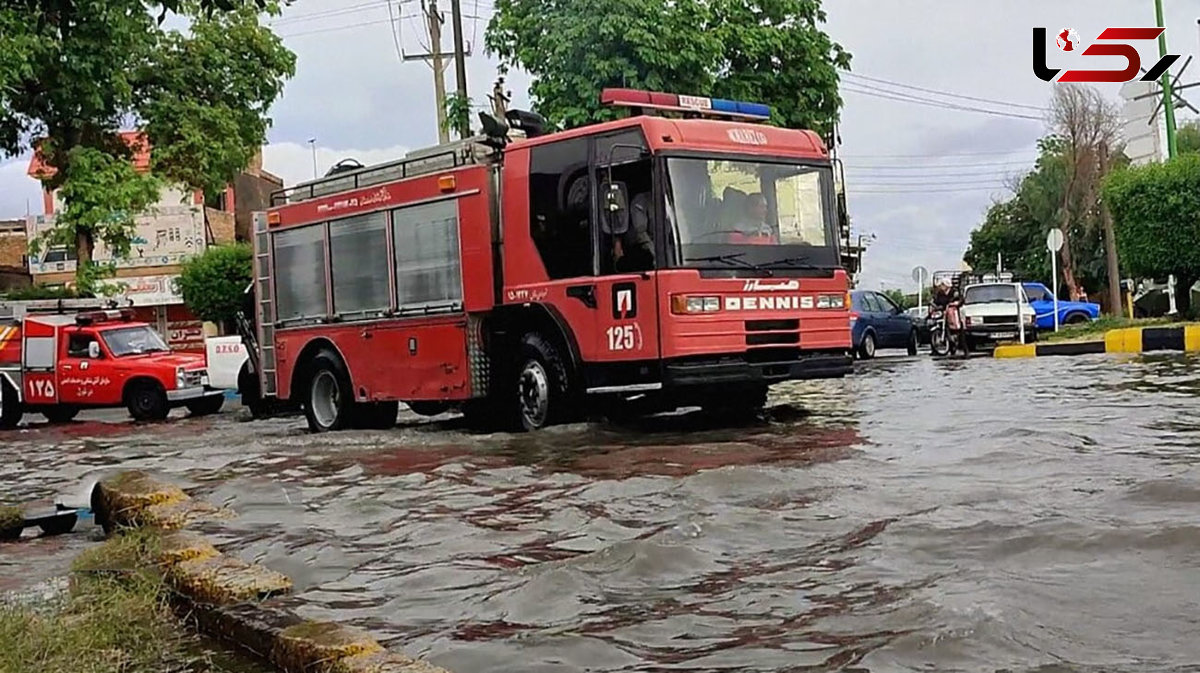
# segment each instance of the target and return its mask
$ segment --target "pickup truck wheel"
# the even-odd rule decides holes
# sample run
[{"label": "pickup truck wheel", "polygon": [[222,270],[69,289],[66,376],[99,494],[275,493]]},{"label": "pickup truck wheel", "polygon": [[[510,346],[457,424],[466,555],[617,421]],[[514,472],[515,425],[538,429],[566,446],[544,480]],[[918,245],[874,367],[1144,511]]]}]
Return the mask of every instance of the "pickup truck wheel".
[{"label": "pickup truck wheel", "polygon": [[325,432],[339,430],[352,426],[356,416],[356,405],[353,399],[352,386],[347,372],[338,357],[329,351],[323,351],[314,358],[308,388],[308,393],[304,408],[310,431],[315,432]]},{"label": "pickup truck wheel", "polygon": [[23,409],[16,390],[5,378],[0,377],[0,429],[11,429],[17,426],[23,416]]},{"label": "pickup truck wheel", "polygon": [[44,410],[41,412],[50,424],[60,424],[69,422],[75,418],[81,409],[70,405],[58,405]]},{"label": "pickup truck wheel", "polygon": [[1087,315],[1079,313],[1073,313],[1066,316],[1063,324],[1072,325],[1083,324],[1089,322],[1090,319]]},{"label": "pickup truck wheel", "polygon": [[161,385],[155,382],[141,382],[133,385],[126,393],[126,405],[131,416],[137,421],[147,421],[164,420],[168,416],[170,408],[166,394]]},{"label": "pickup truck wheel", "polygon": [[206,397],[187,403],[186,406],[190,415],[197,417],[211,415],[219,412],[223,405],[224,399],[224,395],[216,395]]}]

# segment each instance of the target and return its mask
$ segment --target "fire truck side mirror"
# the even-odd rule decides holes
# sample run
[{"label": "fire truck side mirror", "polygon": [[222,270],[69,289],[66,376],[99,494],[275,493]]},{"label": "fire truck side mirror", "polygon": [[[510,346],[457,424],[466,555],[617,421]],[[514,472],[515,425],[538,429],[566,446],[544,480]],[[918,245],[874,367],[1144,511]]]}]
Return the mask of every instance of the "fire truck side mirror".
[{"label": "fire truck side mirror", "polygon": [[609,182],[603,186],[604,199],[601,226],[602,231],[607,234],[617,236],[625,234],[629,227],[628,201],[624,185],[617,182]]},{"label": "fire truck side mirror", "polygon": [[99,343],[95,341],[91,341],[88,345],[87,355],[89,359],[100,359],[101,353]]}]

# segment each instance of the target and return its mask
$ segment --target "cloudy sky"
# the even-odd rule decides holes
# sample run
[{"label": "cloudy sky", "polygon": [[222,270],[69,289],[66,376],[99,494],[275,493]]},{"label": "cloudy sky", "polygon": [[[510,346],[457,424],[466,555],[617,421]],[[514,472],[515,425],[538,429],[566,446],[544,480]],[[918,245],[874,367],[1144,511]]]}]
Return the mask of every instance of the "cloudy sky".
[{"label": "cloudy sky", "polygon": [[[993,199],[1004,197],[1006,180],[1031,165],[1036,139],[1044,133],[1043,111],[1053,88],[1031,74],[1031,27],[1074,28],[1085,44],[1108,26],[1153,26],[1153,0],[1005,0],[998,2],[947,0],[826,0],[828,33],[853,54],[852,72],[844,78],[843,153],[847,166],[850,212],[856,231],[875,237],[867,253],[863,285],[911,286],[910,271],[917,263],[932,269],[957,267],[971,231]],[[311,139],[315,139],[319,172],[346,156],[368,163],[393,158],[410,148],[436,143],[431,70],[419,61],[402,62],[400,55],[426,51],[417,0],[391,1],[392,21],[387,0],[297,0],[274,25],[298,56],[297,74],[273,111],[275,121],[265,153],[266,168],[282,176],[288,184],[313,177]],[[483,33],[492,0],[463,0],[467,41],[475,48],[467,69],[472,98],[483,102],[495,76],[495,63],[482,54]],[[41,212],[38,185],[25,176],[27,157],[0,162],[0,218]],[[1200,0],[1165,0],[1169,51],[1185,55],[1200,53]],[[508,78],[517,105],[525,104],[528,79],[516,72]],[[1072,67],[1072,57],[1050,47],[1051,67]],[[1147,67],[1158,59],[1154,44],[1140,48]],[[1120,59],[1093,58],[1102,67],[1120,67]],[[1200,63],[1182,81],[1200,81]],[[453,69],[447,71],[447,83],[453,87]],[[451,46],[447,29],[443,50]]]}]

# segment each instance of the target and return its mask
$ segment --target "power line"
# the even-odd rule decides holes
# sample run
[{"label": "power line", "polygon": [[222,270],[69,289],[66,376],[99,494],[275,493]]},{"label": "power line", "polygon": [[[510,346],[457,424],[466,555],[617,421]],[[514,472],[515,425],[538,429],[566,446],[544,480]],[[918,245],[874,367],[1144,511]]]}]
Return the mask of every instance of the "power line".
[{"label": "power line", "polygon": [[391,18],[382,19],[322,28],[283,34],[279,34],[278,37],[283,38],[290,38],[311,35],[327,33],[359,28],[369,26],[379,25],[392,22]]},{"label": "power line", "polygon": [[1012,161],[994,162],[958,163],[897,164],[852,163],[848,161],[844,164],[848,170],[857,169],[886,170],[926,170],[930,169],[941,170],[988,167],[999,169],[1003,167],[1032,166],[1033,160],[1026,161],[1014,160]]},{"label": "power line", "polygon": [[886,99],[946,109],[975,112],[997,116],[1035,120],[1041,121],[1044,117],[1013,112],[1006,112],[952,103],[891,92],[874,88],[867,87],[867,85],[849,83],[841,87],[844,91]]},{"label": "power line", "polygon": [[373,0],[373,1],[350,6],[294,15],[286,15],[272,21],[267,25],[274,26],[287,25],[321,19],[325,19],[368,11],[375,9],[382,9],[385,4],[390,5],[389,0]]},{"label": "power line", "polygon": [[845,75],[853,79],[860,79],[900,88],[914,90],[957,99],[968,100],[996,105],[1034,110],[1040,112],[1048,112],[1045,107],[974,96],[902,83],[846,71]]},{"label": "power line", "polygon": [[1023,152],[1033,151],[1037,148],[1022,148],[1024,149],[1010,150],[989,151],[954,153],[922,154],[856,154],[851,158],[866,158],[870,159],[881,158],[914,159],[925,158],[960,157],[989,156],[999,156],[1015,154]]},{"label": "power line", "polygon": [[981,187],[945,188],[917,189],[908,190],[906,189],[864,189],[848,188],[848,194],[919,194],[942,193],[960,193],[990,191],[1008,190],[1003,186],[989,187],[979,186]]}]

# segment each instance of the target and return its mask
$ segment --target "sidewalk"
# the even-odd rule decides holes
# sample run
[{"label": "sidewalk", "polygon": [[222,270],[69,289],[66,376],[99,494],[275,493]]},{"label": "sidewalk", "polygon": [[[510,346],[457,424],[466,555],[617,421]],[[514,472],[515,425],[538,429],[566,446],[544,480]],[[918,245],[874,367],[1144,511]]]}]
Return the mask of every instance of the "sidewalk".
[{"label": "sidewalk", "polygon": [[1107,331],[1102,339],[1083,341],[1030,344],[999,345],[992,354],[997,358],[1023,358],[1039,356],[1057,356],[1103,353],[1135,353],[1161,351],[1200,352],[1200,324],[1180,324],[1176,325],[1119,328]]}]

